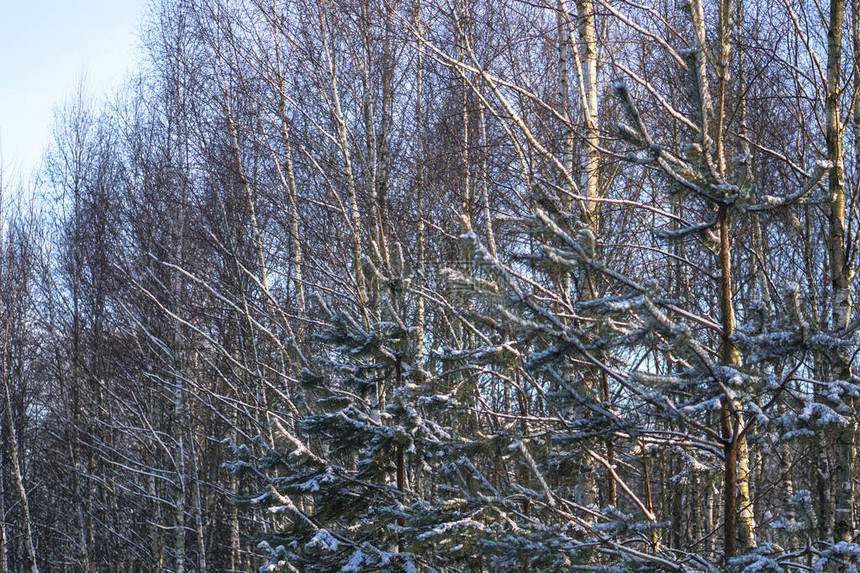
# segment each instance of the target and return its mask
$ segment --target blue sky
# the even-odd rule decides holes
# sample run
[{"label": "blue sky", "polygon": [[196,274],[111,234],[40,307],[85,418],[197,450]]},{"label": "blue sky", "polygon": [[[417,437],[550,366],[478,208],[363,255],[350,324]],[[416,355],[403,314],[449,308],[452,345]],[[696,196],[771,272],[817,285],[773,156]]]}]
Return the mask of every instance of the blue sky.
[{"label": "blue sky", "polygon": [[133,69],[138,54],[137,37],[140,21],[148,0],[0,0],[0,141],[4,174],[26,178],[38,167],[44,150],[50,139],[53,110],[72,95],[83,75],[89,96],[98,98],[120,84],[127,72]]}]

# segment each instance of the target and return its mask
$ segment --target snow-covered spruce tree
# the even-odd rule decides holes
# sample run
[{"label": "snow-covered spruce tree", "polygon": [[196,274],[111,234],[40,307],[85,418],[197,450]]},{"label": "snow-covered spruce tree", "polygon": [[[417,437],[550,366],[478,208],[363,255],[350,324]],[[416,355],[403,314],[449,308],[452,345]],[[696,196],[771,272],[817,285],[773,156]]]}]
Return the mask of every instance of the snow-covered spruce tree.
[{"label": "snow-covered spruce tree", "polygon": [[[709,86],[703,7],[694,1],[690,6],[692,23],[698,39],[685,54],[689,71],[692,115],[700,131],[697,140],[684,146],[680,155],[674,155],[652,139],[626,85],[618,83],[616,90],[629,123],[618,124],[618,134],[639,151],[628,156],[634,163],[653,164],[685,204],[699,205],[698,212],[715,214],[701,223],[685,224],[657,236],[670,241],[700,233],[711,240],[715,266],[719,269],[719,299],[716,311],[710,315],[719,317],[719,371],[707,365],[709,384],[719,386],[721,440],[724,451],[724,551],[727,562],[748,563],[742,558],[733,562],[731,556],[756,549],[755,501],[751,494],[751,461],[747,438],[754,435],[759,442],[758,459],[775,440],[785,440],[816,431],[838,436],[831,453],[836,488],[834,514],[819,516],[818,523],[836,520],[836,541],[825,524],[816,535],[805,526],[807,543],[817,537],[821,548],[826,548],[819,566],[841,570],[840,557],[853,561],[858,548],[848,542],[853,525],[850,477],[852,464],[848,441],[853,442],[854,402],[858,390],[848,354],[857,344],[855,330],[846,317],[827,322],[814,319],[815,313],[791,279],[779,286],[763,278],[769,265],[763,260],[746,268],[732,269],[740,258],[733,254],[732,222],[736,217],[751,228],[761,241],[761,217],[773,222],[781,218],[793,221],[811,205],[832,211],[840,200],[841,170],[833,168],[843,160],[830,150],[831,127],[827,132],[828,159],[819,161],[803,175],[799,185],[778,195],[768,194],[763,176],[755,171],[762,160],[752,153],[745,122],[742,94],[740,132],[733,147],[721,129],[723,111],[716,109],[714,90],[725,98],[725,87],[718,91]],[[722,63],[714,64],[714,72],[723,86],[730,80],[731,42],[721,38]],[[759,300],[734,301],[735,285],[741,281],[761,282]],[[831,247],[828,264],[842,268],[844,261]],[[727,35],[732,16],[720,17],[720,37]],[[768,293],[776,287],[789,292],[782,300],[772,301]],[[845,284],[833,278],[833,301]],[[792,519],[789,507],[776,523],[785,524]],[[735,316],[743,312],[748,322],[738,327]],[[783,240],[790,240],[791,225],[782,227]],[[832,315],[842,317],[836,303],[832,303]],[[789,537],[779,540],[793,545],[789,526]],[[830,236],[824,240],[832,246],[832,219]],[[745,72],[740,68],[741,88]],[[777,413],[799,411],[799,415]]]},{"label": "snow-covered spruce tree", "polygon": [[413,559],[407,555],[392,560],[398,537],[383,524],[396,521],[395,513],[405,500],[406,458],[414,454],[413,437],[422,423],[403,399],[418,376],[409,358],[412,331],[402,323],[396,306],[409,283],[392,281],[381,311],[374,318],[366,306],[340,303],[334,309],[318,298],[319,311],[329,325],[317,336],[319,353],[306,366],[301,379],[307,397],[314,402],[307,416],[293,424],[284,419],[273,418],[275,449],[261,444],[262,456],[256,459],[248,447],[232,445],[236,460],[227,467],[238,476],[256,475],[260,491],[238,502],[252,510],[275,516],[272,530],[266,533],[259,546],[270,555],[269,570],[311,571],[358,570],[371,564],[406,568]]},{"label": "snow-covered spruce tree", "polygon": [[[426,368],[414,363],[415,347],[414,329],[404,322],[403,294],[410,280],[402,271],[389,278],[368,263],[377,280],[378,315],[359,305],[318,303],[329,325],[318,337],[320,350],[312,368],[303,373],[304,390],[314,403],[311,413],[293,426],[274,416],[275,449],[259,441],[260,456],[247,447],[231,444],[235,460],[227,468],[253,485],[254,493],[239,500],[248,511],[257,511],[269,524],[268,532],[261,532],[260,547],[270,556],[266,571],[471,571],[477,569],[551,571],[593,561],[588,524],[594,522],[593,510],[571,502],[577,475],[590,472],[595,463],[587,449],[574,453],[568,441],[595,443],[619,427],[618,418],[590,397],[568,394],[569,381],[555,379],[560,370],[535,365],[536,376],[524,367],[517,343],[494,328],[508,315],[495,313],[492,303],[477,297],[475,307],[459,316],[476,341],[465,349],[443,344],[434,350]],[[645,540],[652,525],[609,507],[600,537],[612,548],[617,530]],[[504,295],[478,268],[472,276],[451,276],[452,283],[474,298],[481,291]],[[565,408],[563,421],[568,433],[556,439],[548,430],[557,426],[540,418],[549,403]],[[584,403],[596,413],[581,422],[571,412],[580,412]],[[543,364],[569,361],[549,355],[534,360]],[[663,562],[661,557],[643,556],[644,562]],[[550,397],[542,387],[557,386]]]},{"label": "snow-covered spruce tree", "polygon": [[457,563],[467,570],[478,558],[469,533],[485,528],[480,499],[474,493],[488,482],[468,460],[474,450],[493,446],[485,441],[456,437],[451,429],[463,419],[463,384],[440,394],[437,380],[417,363],[415,329],[405,323],[405,293],[412,280],[398,263],[396,276],[386,276],[366,260],[366,270],[377,279],[369,284],[380,309],[374,312],[362,305],[339,302],[335,305],[318,299],[319,311],[329,325],[317,338],[319,353],[301,377],[305,393],[314,402],[309,414],[291,428],[285,420],[274,419],[275,449],[259,442],[263,455],[256,457],[248,447],[231,444],[235,459],[227,468],[257,484],[257,493],[238,501],[249,510],[273,516],[272,529],[263,535],[259,546],[271,557],[265,570],[314,571],[367,571],[459,570]]},{"label": "snow-covered spruce tree", "polygon": [[[825,502],[817,503],[822,514],[815,519],[803,506],[817,477],[800,485],[795,496],[787,479],[785,509],[766,512],[757,524],[768,479],[785,479],[794,472],[789,464],[776,475],[776,448],[807,449],[801,437],[826,432],[842,437],[837,461],[843,476],[852,463],[844,451],[852,435],[854,379],[847,350],[854,348],[856,323],[847,320],[845,276],[833,278],[833,312],[841,311],[840,320],[820,320],[814,292],[832,261],[844,276],[842,256],[817,257],[814,248],[844,241],[844,197],[832,191],[841,159],[820,148],[812,154],[824,159],[805,169],[810,153],[781,154],[750,128],[745,113],[750,92],[769,94],[769,87],[747,84],[742,44],[741,5],[730,0],[709,4],[695,0],[684,6],[685,20],[669,35],[683,40],[678,50],[639,25],[642,21],[600,3],[648,41],[657,41],[675,75],[668,83],[635,74],[620,54],[611,55],[618,75],[637,88],[652,106],[647,117],[640,113],[630,88],[623,81],[615,86],[621,118],[614,133],[624,143],[628,167],[620,171],[633,188],[604,198],[550,183],[573,169],[538,136],[540,125],[530,123],[522,97],[569,123],[566,113],[503,71],[484,67],[476,53],[465,63],[449,57],[450,66],[469,72],[477,68],[494,93],[486,99],[507,128],[513,142],[535,153],[517,190],[534,191],[536,179],[545,186],[534,193],[531,214],[505,219],[519,230],[511,245],[531,245],[526,253],[485,251],[480,258],[500,283],[488,290],[504,290],[510,298],[494,320],[500,334],[516,331],[524,365],[536,365],[548,351],[580,363],[572,378],[581,380],[596,371],[610,380],[611,408],[625,407],[638,417],[639,443],[617,434],[616,446],[661,457],[664,476],[674,482],[673,531],[659,540],[665,552],[704,554],[713,566],[764,567],[763,555],[771,551],[786,568],[795,557],[773,543],[793,547],[800,532],[810,541],[810,560],[826,548],[828,564],[853,551],[852,545],[831,547],[834,515]],[[596,202],[625,205],[617,221],[649,231],[636,234],[621,226],[571,224],[582,219],[570,206],[581,207]],[[821,486],[821,498],[852,500],[850,479],[838,479],[838,495]],[[831,210],[829,237],[810,214],[820,209]],[[565,292],[557,276],[591,276]],[[704,511],[708,516],[683,516],[684,495],[693,512]],[[805,281],[803,290],[777,298],[779,290],[794,292],[793,282]],[[563,353],[548,342],[547,332],[562,340]],[[651,490],[645,466],[635,480]],[[650,7],[642,7],[641,18],[659,20]],[[832,476],[822,467],[821,484],[830,484]],[[849,508],[843,508],[837,522],[848,523]],[[721,482],[718,492],[706,492],[715,478]],[[539,381],[541,400],[551,386]],[[476,285],[475,277],[461,276],[461,283]],[[802,257],[807,269],[791,268]],[[678,464],[666,464],[667,456],[680,458]],[[615,194],[623,186],[616,183],[607,190]],[[788,171],[792,176],[775,178],[777,171]],[[722,544],[712,543],[721,527]],[[831,215],[841,200],[842,215]],[[573,172],[560,179],[572,182]]]},{"label": "snow-covered spruce tree", "polygon": [[[645,205],[640,206],[673,223],[669,230],[655,232],[655,239],[671,244],[692,237],[701,237],[695,252],[667,257],[683,266],[719,269],[711,276],[719,295],[708,301],[679,299],[670,282],[654,280],[655,272],[670,275],[671,267],[659,259],[671,251],[651,249],[656,255],[640,255],[638,268],[622,272],[601,258],[602,242],[587,226],[577,226],[553,189],[536,192],[530,215],[507,222],[520,230],[523,243],[537,246],[510,261],[502,261],[484,248],[472,232],[463,236],[478,254],[479,266],[487,270],[489,278],[455,277],[479,296],[494,298],[496,315],[488,320],[502,333],[513,333],[526,370],[540,390],[549,439],[541,441],[542,456],[531,460],[543,490],[535,491],[534,504],[564,504],[579,521],[583,535],[566,548],[597,547],[588,558],[593,566],[635,571],[644,554],[673,562],[666,568],[714,570],[777,571],[799,565],[799,552],[786,551],[779,543],[760,544],[757,535],[792,546],[801,533],[816,567],[827,568],[855,558],[857,545],[817,538],[802,490],[777,522],[784,535],[763,535],[756,524],[751,490],[750,437],[761,451],[814,433],[852,425],[854,413],[849,405],[859,390],[853,375],[834,381],[815,377],[817,359],[846,363],[846,352],[857,345],[854,328],[825,329],[808,318],[810,311],[799,288],[788,283],[782,300],[744,301],[745,324],[736,325],[735,281],[759,279],[752,268],[733,268],[731,232],[733,217],[753,219],[763,212],[780,212],[790,218],[796,205],[825,204],[830,200],[821,188],[829,163],[820,161],[797,188],[782,196],[765,195],[756,188],[751,155],[741,154],[721,168],[718,157],[728,156],[728,146],[718,153],[708,135],[686,146],[684,155],[676,155],[653,140],[628,88],[620,82],[615,88],[626,117],[617,130],[633,149],[627,158],[632,164],[653,167],[660,181],[693,212],[711,216],[700,223]],[[618,504],[636,509],[643,524],[610,522],[624,511],[607,507],[593,524],[581,516],[587,512],[557,479],[553,459],[589,458],[606,464],[587,439],[598,434],[581,416],[571,416],[566,402],[586,403],[598,422],[619,441],[625,466],[644,451],[678,452],[687,458],[690,473],[718,470],[722,480],[722,520],[725,533],[721,552],[710,555],[665,543],[661,545],[640,532],[655,527],[653,511],[614,470],[609,473],[628,497]],[[713,116],[700,52],[687,53],[702,134],[711,132],[705,119]],[[553,275],[591,276],[608,284],[604,297],[576,297],[554,289]],[[614,397],[611,402],[583,391],[575,381],[595,369],[608,378]],[[641,555],[627,554],[637,548]]]},{"label": "snow-covered spruce tree", "polygon": [[[688,469],[676,479],[690,480],[695,473],[720,473],[723,480],[725,512],[753,513],[741,483],[744,440],[754,434],[758,448],[775,447],[782,440],[796,440],[830,427],[846,425],[851,414],[842,400],[857,393],[856,379],[831,383],[810,379],[810,356],[838,353],[857,344],[850,331],[826,332],[814,329],[807,317],[808,311],[797,287],[787,288],[784,299],[746,309],[749,319],[725,337],[708,313],[695,314],[689,301],[678,301],[665,285],[648,277],[619,272],[601,260],[591,229],[569,224],[572,219],[549,194],[535,196],[532,215],[508,221],[536,246],[531,252],[506,263],[491,254],[471,231],[462,237],[477,253],[477,266],[486,273],[482,278],[453,274],[453,278],[491,306],[483,321],[511,338],[503,345],[514,350],[523,367],[521,380],[529,380],[541,398],[540,412],[531,411],[518,439],[505,436],[520,451],[536,478],[534,488],[518,487],[533,509],[527,516],[549,532],[553,549],[598,571],[693,570],[782,571],[800,563],[798,554],[773,543],[756,548],[753,537],[736,557],[724,550],[712,555],[672,546],[672,540],[656,543],[656,522],[645,472],[645,500],[628,481],[630,470],[655,455],[677,454],[686,459]],[[786,539],[799,535],[825,550],[809,554],[819,568],[856,554],[855,545],[814,539],[814,517],[801,490],[778,523]],[[605,465],[621,490],[617,507],[604,507],[598,514],[579,503],[570,482],[588,463]],[[585,271],[608,284],[606,297],[569,302],[552,289],[552,277],[564,273],[584,277]],[[607,376],[613,397],[611,401],[576,382],[595,369]],[[598,449],[609,435],[616,440],[621,468],[611,468]],[[714,349],[715,340],[731,346],[732,360]],[[633,120],[637,112],[624,87],[618,86],[620,98],[626,98]],[[738,534],[755,534],[755,524],[740,524]],[[811,177],[807,192],[821,180],[822,165]],[[699,232],[702,227],[693,225],[678,234]],[[783,199],[769,198],[767,205],[784,205]],[[753,212],[766,202],[748,203]],[[823,392],[813,393],[814,386],[828,388]],[[739,490],[741,499],[730,497]]]}]

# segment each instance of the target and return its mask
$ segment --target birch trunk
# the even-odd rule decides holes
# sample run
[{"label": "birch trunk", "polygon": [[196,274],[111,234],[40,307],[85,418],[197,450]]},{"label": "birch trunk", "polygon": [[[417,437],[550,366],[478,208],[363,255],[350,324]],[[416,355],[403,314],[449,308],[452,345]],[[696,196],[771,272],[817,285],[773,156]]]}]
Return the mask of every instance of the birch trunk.
[{"label": "birch trunk", "polygon": [[6,521],[5,517],[6,515],[5,498],[6,494],[5,485],[5,474],[3,470],[3,466],[5,462],[2,448],[0,448],[0,573],[8,573],[9,569],[8,564],[8,537]]},{"label": "birch trunk", "polygon": [[5,363],[5,350],[4,352],[4,361],[2,373],[8,426],[9,430],[9,445],[12,468],[19,497],[23,522],[23,541],[29,562],[28,570],[32,573],[38,573],[35,548],[32,533],[32,527],[28,497],[19,454],[18,439],[12,412],[12,404]]},{"label": "birch trunk", "polygon": [[[416,179],[418,234],[418,286],[419,290],[416,313],[416,330],[417,344],[416,348],[417,364],[423,368],[425,327],[425,301],[421,290],[424,286],[426,261],[425,259],[424,182],[425,142],[424,137],[423,114],[423,50],[419,49],[417,53],[416,88],[416,105],[415,109],[417,138]],[[415,0],[414,11],[415,27],[419,36],[422,32],[421,11],[421,0]]]},{"label": "birch trunk", "polygon": [[[274,0],[273,5],[273,35],[275,39],[275,46],[277,81],[279,96],[279,110],[284,149],[284,157],[286,176],[286,183],[281,179],[287,189],[290,206],[290,228],[293,244],[293,282],[299,304],[299,313],[303,316],[306,310],[306,305],[302,272],[303,266],[301,244],[299,238],[299,224],[298,201],[291,145],[291,135],[287,115],[287,98],[284,72],[283,72],[278,11],[278,1]],[[300,342],[303,337],[304,324],[301,324],[299,333],[300,339],[296,342]]]},{"label": "birch trunk", "polygon": [[[831,164],[828,180],[830,199],[828,248],[831,285],[831,329],[837,331],[847,328],[850,305],[850,285],[846,260],[845,237],[845,203],[844,158],[842,145],[841,122],[839,117],[842,35],[844,16],[844,0],[830,0],[828,42],[825,140],[826,139],[828,158]],[[834,519],[834,541],[852,541],[854,529],[853,502],[853,479],[855,428],[854,418],[848,425],[835,431],[833,439]],[[845,356],[837,350],[831,358],[831,376],[836,380],[850,378],[850,364]],[[853,398],[847,397],[849,407],[853,410]]]},{"label": "birch trunk", "polygon": [[[598,73],[597,50],[594,6],[591,0],[577,0],[576,5],[578,20],[581,65],[583,109],[585,125],[585,148],[582,154],[582,163],[581,184],[587,198],[597,198],[599,194],[599,181],[598,177],[599,157],[598,108]],[[586,206],[589,222],[595,235],[599,229],[599,202],[589,201]]]},{"label": "birch trunk", "polygon": [[[737,555],[739,550],[744,553],[755,547],[755,521],[750,492],[749,452],[744,434],[745,424],[739,401],[725,397],[723,401],[721,416],[725,461],[724,494],[724,552],[727,559]],[[731,254],[729,232],[730,224],[729,205],[723,204],[719,206],[718,219],[720,242],[721,291],[720,296],[721,325],[723,330],[721,344],[721,361],[723,365],[740,366],[740,355],[731,337],[736,327],[733,302]]]}]

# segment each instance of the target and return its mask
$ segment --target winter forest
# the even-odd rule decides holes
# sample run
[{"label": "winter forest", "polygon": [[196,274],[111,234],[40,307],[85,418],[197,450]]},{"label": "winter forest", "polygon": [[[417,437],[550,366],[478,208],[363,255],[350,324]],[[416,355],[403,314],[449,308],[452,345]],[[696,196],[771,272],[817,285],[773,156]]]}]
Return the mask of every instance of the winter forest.
[{"label": "winter forest", "polygon": [[0,179],[0,573],[15,572],[637,572],[720,573],[847,572],[860,570],[860,489],[858,455],[860,253],[860,0],[160,0],[151,4],[140,35],[143,58],[122,89],[97,102],[82,91],[57,110],[50,147],[33,184]]}]

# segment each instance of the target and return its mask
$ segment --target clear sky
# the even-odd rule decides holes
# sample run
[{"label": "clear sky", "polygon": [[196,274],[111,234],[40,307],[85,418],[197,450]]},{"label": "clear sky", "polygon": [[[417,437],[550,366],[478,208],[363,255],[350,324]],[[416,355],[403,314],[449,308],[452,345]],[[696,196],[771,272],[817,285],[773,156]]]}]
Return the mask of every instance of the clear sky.
[{"label": "clear sky", "polygon": [[43,152],[50,139],[53,110],[73,94],[82,76],[86,78],[87,93],[97,98],[106,93],[121,82],[127,72],[133,69],[138,53],[137,44],[138,26],[148,0],[0,0],[0,141],[3,167],[6,174],[26,178],[39,166]]}]

